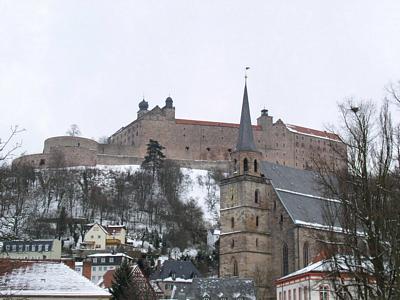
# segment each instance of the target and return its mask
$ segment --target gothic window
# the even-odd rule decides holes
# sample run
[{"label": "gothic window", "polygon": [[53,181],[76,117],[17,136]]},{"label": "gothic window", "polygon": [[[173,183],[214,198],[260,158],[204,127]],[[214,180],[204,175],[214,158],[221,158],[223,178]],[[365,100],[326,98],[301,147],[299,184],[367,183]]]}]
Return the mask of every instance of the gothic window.
[{"label": "gothic window", "polygon": [[257,228],[259,224],[259,218],[260,217],[256,216],[256,224]]},{"label": "gothic window", "polygon": [[282,270],[283,276],[287,275],[289,271],[288,260],[288,247],[286,243],[284,243],[282,249]]},{"label": "gothic window", "polygon": [[231,228],[234,228],[234,224],[235,226],[234,221],[234,217],[232,217],[231,220]]},{"label": "gothic window", "polygon": [[309,261],[309,243],[307,242],[305,242],[303,246],[303,257],[304,267],[306,267],[308,265]]},{"label": "gothic window", "polygon": [[234,259],[233,262],[233,276],[239,276],[238,267],[237,261]]},{"label": "gothic window", "polygon": [[257,203],[259,202],[259,190],[257,190],[259,189],[255,190],[255,193],[254,202]]},{"label": "gothic window", "polygon": [[257,160],[254,160],[254,171],[255,173],[258,172],[258,164]]},{"label": "gothic window", "polygon": [[248,160],[246,157],[243,161],[243,170],[244,172],[248,172]]}]

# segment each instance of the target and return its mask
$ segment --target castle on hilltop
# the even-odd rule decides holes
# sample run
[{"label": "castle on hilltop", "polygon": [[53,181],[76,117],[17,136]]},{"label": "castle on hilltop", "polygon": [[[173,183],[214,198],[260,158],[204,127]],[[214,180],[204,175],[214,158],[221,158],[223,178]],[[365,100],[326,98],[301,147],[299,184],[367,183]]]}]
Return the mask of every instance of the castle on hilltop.
[{"label": "castle on hilltop", "polygon": [[[66,136],[52,137],[45,140],[43,153],[24,156],[13,161],[29,163],[36,167],[48,167],[55,164],[55,160],[59,160],[61,154],[65,166],[80,166],[140,164],[146,153],[147,145],[150,139],[156,140],[165,147],[164,151],[167,158],[179,161],[181,165],[205,169],[209,169],[214,167],[227,168],[227,161],[231,158],[231,154],[234,149],[240,124],[182,119],[176,119],[172,98],[168,97],[165,101],[165,106],[161,108],[157,105],[149,111],[149,104],[144,100],[140,102],[136,120],[123,127],[109,137],[108,143],[102,144],[90,139],[74,136]],[[301,169],[312,169],[314,159],[318,157],[336,164],[339,158],[332,145],[341,146],[340,141],[335,134],[284,123],[280,118],[274,123],[273,117],[268,114],[268,110],[263,109],[257,120],[257,125],[252,126],[256,148],[261,154],[263,160],[285,166]]]}]

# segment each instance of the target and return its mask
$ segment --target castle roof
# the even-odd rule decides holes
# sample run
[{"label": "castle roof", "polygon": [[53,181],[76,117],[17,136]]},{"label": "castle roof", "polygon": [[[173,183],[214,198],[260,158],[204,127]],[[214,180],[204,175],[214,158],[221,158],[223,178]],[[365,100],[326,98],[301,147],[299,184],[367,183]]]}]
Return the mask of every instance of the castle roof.
[{"label": "castle roof", "polygon": [[340,140],[338,136],[338,135],[326,131],[322,131],[304,127],[298,126],[296,125],[286,124],[287,129],[292,132],[297,133],[303,134],[304,135],[315,136],[315,137],[328,139],[338,141]]},{"label": "castle roof", "polygon": [[[324,194],[323,190],[319,187],[318,182],[319,177],[317,173],[312,171],[297,169],[263,161],[262,166],[265,177],[269,179],[279,198],[292,220],[296,225],[321,229],[329,229],[331,225],[324,217],[328,208],[336,210],[341,206],[339,200],[327,198]],[[340,224],[334,224],[336,229],[340,230]]]},{"label": "castle roof", "polygon": [[[188,125],[193,125],[212,126],[222,127],[239,128],[241,124],[233,123],[218,122],[208,121],[196,120],[184,119],[175,119],[175,123],[177,124]],[[257,125],[252,125],[252,129],[255,130],[260,130],[262,129],[261,126]]]},{"label": "castle roof", "polygon": [[252,128],[251,121],[247,89],[247,84],[245,84],[244,91],[240,123],[238,141],[237,140],[236,151],[257,151],[255,146]]}]

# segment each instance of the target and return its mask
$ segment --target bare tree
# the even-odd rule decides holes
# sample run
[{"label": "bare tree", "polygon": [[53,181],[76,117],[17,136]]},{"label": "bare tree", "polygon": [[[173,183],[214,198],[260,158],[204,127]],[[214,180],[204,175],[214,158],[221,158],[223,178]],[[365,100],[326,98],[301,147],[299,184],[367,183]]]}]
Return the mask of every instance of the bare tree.
[{"label": "bare tree", "polygon": [[19,128],[18,124],[17,126],[12,126],[10,129],[10,134],[5,139],[1,139],[1,136],[0,139],[0,164],[2,163],[9,158],[12,153],[21,146],[21,142],[17,142],[13,143],[13,141],[18,134],[24,131],[24,129]]},{"label": "bare tree", "polygon": [[66,134],[70,136],[80,136],[81,134],[81,132],[77,124],[73,124],[71,125],[69,130],[67,130]]},{"label": "bare tree", "polygon": [[[340,137],[347,147],[346,167],[341,169],[334,168],[330,163],[321,161],[317,162],[321,183],[327,197],[336,199],[341,203],[333,202],[326,208],[326,220],[332,227],[331,234],[325,242],[326,250],[332,257],[332,275],[337,296],[341,299],[352,297],[356,299],[398,299],[400,295],[399,271],[400,265],[400,181],[398,161],[395,151],[397,142],[388,102],[386,100],[379,111],[370,103],[361,102],[356,104],[349,101],[339,106],[343,124]],[[347,272],[352,280],[344,280],[343,272]],[[342,234],[338,235],[338,229]]]}]

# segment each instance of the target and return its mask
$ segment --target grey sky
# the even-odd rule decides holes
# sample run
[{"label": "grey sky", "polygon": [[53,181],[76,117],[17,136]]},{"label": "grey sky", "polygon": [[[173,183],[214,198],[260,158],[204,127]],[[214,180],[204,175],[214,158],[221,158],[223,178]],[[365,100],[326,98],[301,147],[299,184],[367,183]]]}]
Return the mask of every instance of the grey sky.
[{"label": "grey sky", "polygon": [[23,140],[23,149],[30,153],[41,152],[44,139],[51,136],[63,135],[72,123],[78,124],[84,136],[97,138],[103,135],[108,135],[135,119],[139,102],[144,94],[151,107],[163,104],[169,93],[174,100],[177,117],[216,121],[239,122],[243,86],[244,66],[250,66],[248,88],[253,124],[263,106],[267,108],[276,120],[280,118],[289,123],[323,130],[324,124],[337,122],[336,103],[347,97],[374,99],[377,103],[384,95],[384,87],[389,81],[400,81],[400,1],[232,1],[171,1],[60,1],[0,1],[0,137],[6,137],[10,125],[18,124],[28,130],[19,137]]}]

